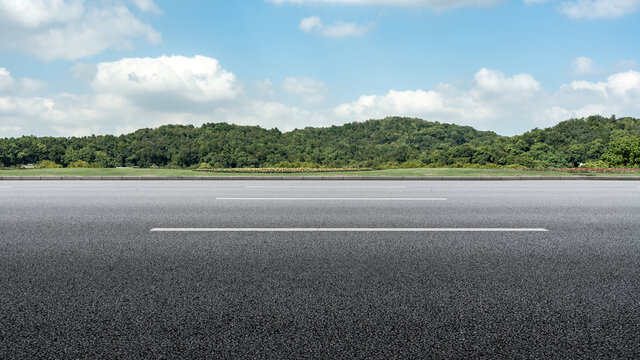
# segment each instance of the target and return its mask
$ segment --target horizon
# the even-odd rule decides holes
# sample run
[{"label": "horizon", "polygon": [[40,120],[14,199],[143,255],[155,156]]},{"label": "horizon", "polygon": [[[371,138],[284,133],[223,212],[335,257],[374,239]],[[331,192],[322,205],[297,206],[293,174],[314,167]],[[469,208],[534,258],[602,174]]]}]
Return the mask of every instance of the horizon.
[{"label": "horizon", "polygon": [[324,127],[396,116],[459,125],[512,137],[536,128],[545,129],[564,121],[591,116],[640,117],[640,50],[636,45],[640,31],[640,1],[592,0],[585,1],[523,0],[458,0],[445,3],[433,0],[390,1],[386,0],[254,0],[241,3],[194,1],[187,6],[180,2],[144,0],[111,0],[96,2],[65,0],[50,3],[27,0],[18,3],[0,0],[0,138],[31,136],[59,137],[127,134],[143,128],[155,128],[165,125],[202,125],[208,122],[258,126],[287,132],[308,127]]}]

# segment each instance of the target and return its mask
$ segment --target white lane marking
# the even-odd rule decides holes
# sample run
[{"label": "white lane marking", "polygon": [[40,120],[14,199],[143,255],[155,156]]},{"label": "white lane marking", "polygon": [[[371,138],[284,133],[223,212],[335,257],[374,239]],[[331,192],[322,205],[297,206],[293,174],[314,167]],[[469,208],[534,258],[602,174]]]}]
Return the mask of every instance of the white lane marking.
[{"label": "white lane marking", "polygon": [[150,232],[548,232],[549,230],[542,228],[153,228]]},{"label": "white lane marking", "polygon": [[0,186],[0,189],[8,189],[13,188],[13,186]]},{"label": "white lane marking", "polygon": [[407,187],[369,187],[361,186],[363,187],[351,186],[247,186],[248,189],[354,189],[358,190],[363,189],[381,190],[388,189],[407,189]]},{"label": "white lane marking", "polygon": [[216,198],[216,200],[230,200],[237,201],[235,200],[248,201],[447,201],[447,198],[259,198]]}]

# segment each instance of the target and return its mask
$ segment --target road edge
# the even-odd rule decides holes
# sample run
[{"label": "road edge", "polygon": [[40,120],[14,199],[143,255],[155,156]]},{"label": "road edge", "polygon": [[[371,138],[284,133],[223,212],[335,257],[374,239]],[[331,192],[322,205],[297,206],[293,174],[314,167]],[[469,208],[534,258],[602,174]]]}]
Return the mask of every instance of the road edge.
[{"label": "road edge", "polygon": [[365,176],[224,176],[220,177],[204,176],[186,176],[182,177],[178,176],[0,176],[0,181],[221,181],[248,180],[263,181],[267,180],[310,181],[332,180],[333,181],[343,180],[348,181],[524,181],[532,181],[567,180],[574,181],[579,180],[602,181],[640,181],[640,176],[515,176],[447,177],[387,177]]}]

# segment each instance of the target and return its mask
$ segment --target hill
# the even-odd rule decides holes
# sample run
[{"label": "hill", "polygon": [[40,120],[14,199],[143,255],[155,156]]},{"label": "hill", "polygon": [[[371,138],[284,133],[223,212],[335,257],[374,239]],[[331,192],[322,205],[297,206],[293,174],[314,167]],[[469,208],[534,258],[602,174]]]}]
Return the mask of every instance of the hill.
[{"label": "hill", "polygon": [[306,128],[283,133],[276,129],[265,129],[255,126],[241,126],[222,123],[212,123],[201,126],[166,125],[155,129],[142,129],[130,134],[80,137],[40,137],[0,138],[0,165],[15,166],[49,160],[66,166],[78,160],[102,167],[132,166],[149,167],[153,166],[194,167],[205,161],[215,167],[261,167],[270,166],[389,167],[448,166],[466,164],[479,164],[514,165],[528,167],[557,167],[576,166],[581,163],[612,159],[610,144],[640,136],[640,119],[593,116],[588,118],[568,120],[548,129],[535,129],[524,134],[511,137],[501,136],[493,132],[479,131],[471,127],[425,121],[420,119],[395,117],[321,128]]}]

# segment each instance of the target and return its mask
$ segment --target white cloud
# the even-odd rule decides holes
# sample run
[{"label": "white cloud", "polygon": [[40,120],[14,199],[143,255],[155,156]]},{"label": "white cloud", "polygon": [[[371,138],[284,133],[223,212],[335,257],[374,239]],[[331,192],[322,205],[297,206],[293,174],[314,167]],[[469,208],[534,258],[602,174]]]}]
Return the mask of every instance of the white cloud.
[{"label": "white cloud", "polygon": [[149,107],[142,108],[134,105],[122,97],[105,94],[84,95],[58,94],[50,97],[0,96],[0,131],[0,137],[28,135],[82,136],[93,134],[119,134],[132,132],[140,128],[155,127],[167,124],[190,124],[199,125],[209,122],[225,122],[243,125],[258,125],[268,128],[278,127],[282,130],[290,130],[296,127],[328,125],[327,119],[318,113],[313,113],[301,108],[287,106],[281,103],[247,98],[238,99],[238,101],[213,107],[209,112],[193,111],[166,111]]},{"label": "white cloud", "polygon": [[358,5],[381,5],[385,6],[424,7],[439,11],[450,9],[473,6],[480,7],[489,7],[501,2],[503,0],[265,0],[268,2],[279,4],[289,3],[302,5],[313,4],[335,4]]},{"label": "white cloud", "polygon": [[[601,99],[605,99],[627,97],[635,97],[640,95],[640,73],[630,69],[629,71],[609,76],[606,82],[597,82],[575,81],[564,87],[576,91],[580,91],[585,90],[593,92],[600,96]],[[636,98],[632,100],[638,100]]]},{"label": "white cloud", "polygon": [[188,57],[178,56],[162,56],[157,58],[127,58],[113,62],[98,63],[96,73],[91,85],[99,94],[110,94],[124,97],[139,107],[158,108],[169,111],[196,108],[201,105],[204,110],[209,109],[218,103],[233,100],[240,92],[235,75],[222,68],[216,59],[203,56]]},{"label": "white cloud", "polygon": [[284,81],[282,86],[285,91],[290,94],[300,98],[303,103],[308,104],[319,104],[325,101],[328,94],[328,90],[323,82],[314,79],[302,77],[287,77]]},{"label": "white cloud", "polygon": [[580,19],[614,18],[616,18],[624,16],[637,11],[640,9],[640,0],[577,0],[563,3],[560,11],[571,18]]},{"label": "white cloud", "polygon": [[[570,18],[577,19],[589,19],[612,18],[617,18],[631,14],[640,10],[640,0],[568,0],[562,2],[558,10]],[[529,5],[534,4],[559,1],[557,0],[523,0],[525,4]]]},{"label": "white cloud", "polygon": [[630,70],[626,72],[614,74],[608,77],[606,81],[597,82],[577,81],[562,86],[559,91],[555,94],[557,106],[562,107],[569,110],[572,117],[582,117],[594,114],[608,115],[615,114],[619,116],[640,116],[640,104],[637,100],[640,96],[640,73],[634,70]]},{"label": "white cloud", "polygon": [[411,114],[430,114],[441,113],[446,111],[443,101],[442,95],[434,91],[425,91],[421,90],[411,91],[401,91],[391,90],[385,95],[364,95],[354,102],[340,105],[335,109],[335,113],[342,118],[347,118],[356,117],[361,120],[363,117],[370,118],[378,118],[392,115]]},{"label": "white cloud", "polygon": [[302,31],[306,32],[310,32],[320,30],[324,27],[324,25],[320,18],[317,16],[313,16],[311,17],[305,18],[300,22],[299,27]]},{"label": "white cloud", "polygon": [[582,56],[576,58],[572,61],[573,73],[575,75],[586,75],[591,74],[594,70],[594,64],[593,60],[587,57]]},{"label": "white cloud", "polygon": [[496,92],[500,93],[507,92],[532,92],[540,90],[541,86],[531,75],[525,74],[519,74],[509,78],[506,78],[504,74],[500,72],[489,70],[484,68],[476,73],[474,77],[478,88],[488,92]]},{"label": "white cloud", "polygon": [[[363,95],[351,101],[317,111],[249,95],[239,84],[234,74],[222,68],[215,59],[203,57],[171,57],[124,59],[116,62],[97,64],[92,82],[93,93],[82,95],[61,93],[49,96],[38,96],[17,92],[22,80],[15,80],[6,68],[0,69],[0,136],[17,136],[25,134],[48,135],[78,135],[127,132],[144,127],[155,127],[165,124],[195,124],[225,121],[231,123],[289,130],[309,126],[326,126],[389,116],[412,116],[428,120],[468,125],[485,130],[495,130],[503,134],[521,133],[535,127],[545,127],[570,118],[594,115],[640,116],[640,72],[633,70],[616,73],[601,81],[574,81],[555,90],[545,88],[530,74],[506,75],[496,70],[480,69],[470,80],[469,86],[442,83],[431,89],[391,90],[385,93]],[[324,85],[315,79],[291,78],[282,83],[282,89],[300,97],[313,94],[312,88],[324,89]],[[274,88],[270,81],[262,81],[263,86]]]},{"label": "white cloud", "polygon": [[300,22],[299,27],[302,31],[332,38],[338,38],[362,36],[369,32],[374,27],[374,23],[372,23],[365,25],[340,21],[326,26],[318,16],[313,16],[311,17],[305,18]]},{"label": "white cloud", "polygon": [[13,87],[15,83],[15,81],[8,70],[2,67],[0,67],[0,92],[4,92]]},{"label": "white cloud", "polygon": [[[207,122],[227,122],[245,125],[258,125],[289,130],[301,125],[327,125],[326,118],[298,107],[292,107],[277,102],[248,97],[239,84],[234,74],[222,68],[217,60],[202,56],[187,57],[177,56],[164,56],[156,58],[132,58],[73,68],[81,75],[77,77],[89,82],[94,93],[83,95],[61,93],[46,97],[15,93],[13,89],[20,85],[5,68],[0,69],[0,137],[26,135],[24,134],[75,136],[110,133],[117,134],[128,132],[144,127],[155,127],[165,124],[201,124]],[[265,85],[271,86],[270,81],[264,81]],[[311,96],[302,92],[300,96]],[[311,85],[318,86],[314,80]]]},{"label": "white cloud", "polygon": [[24,78],[16,81],[11,74],[6,68],[0,67],[0,94],[10,94],[14,95],[19,94],[23,95],[26,94],[33,94],[38,92],[48,87],[47,83],[37,80],[28,78]]},{"label": "white cloud", "polygon": [[260,98],[272,98],[276,96],[276,94],[274,90],[273,83],[267,78],[262,81],[257,81],[254,85],[256,90],[259,97]]},{"label": "white cloud", "polygon": [[133,2],[141,11],[146,12],[150,12],[156,14],[161,14],[162,12],[159,7],[155,4],[153,0],[132,0]]},{"label": "white cloud", "polygon": [[536,108],[546,97],[540,85],[533,77],[527,74],[520,74],[507,78],[503,73],[483,68],[475,74],[473,85],[470,89],[461,89],[449,84],[441,84],[433,90],[411,90],[403,91],[391,90],[387,94],[362,96],[356,101],[338,106],[334,113],[341,118],[350,121],[389,116],[410,116],[433,120],[471,125],[481,129],[504,129],[508,132],[517,132],[523,126],[526,130],[537,121],[532,114],[536,113]]},{"label": "white cloud", "polygon": [[[98,54],[109,48],[127,49],[133,47],[133,39],[146,38],[149,42],[156,43],[161,40],[160,34],[149,25],[142,22],[123,5],[115,2],[94,2],[86,3],[82,0],[0,0],[0,46],[33,55],[45,61],[60,59],[74,60]],[[153,4],[150,0],[145,2]]]},{"label": "white cloud", "polygon": [[373,95],[361,96],[358,100],[338,106],[334,111],[334,116],[345,121],[357,121],[394,115],[419,117],[425,119],[469,125],[486,130],[499,130],[500,133],[511,134],[521,133],[535,127],[551,126],[560,121],[575,117],[582,117],[596,114],[607,115],[616,114],[620,116],[640,116],[640,73],[633,70],[612,75],[604,82],[591,82],[581,81],[562,86],[558,91],[546,91],[531,75],[521,74],[508,77],[497,71],[482,69],[474,77],[473,85],[468,89],[463,89],[447,84],[442,84],[430,91],[419,90],[397,91],[393,90],[384,95]]}]

